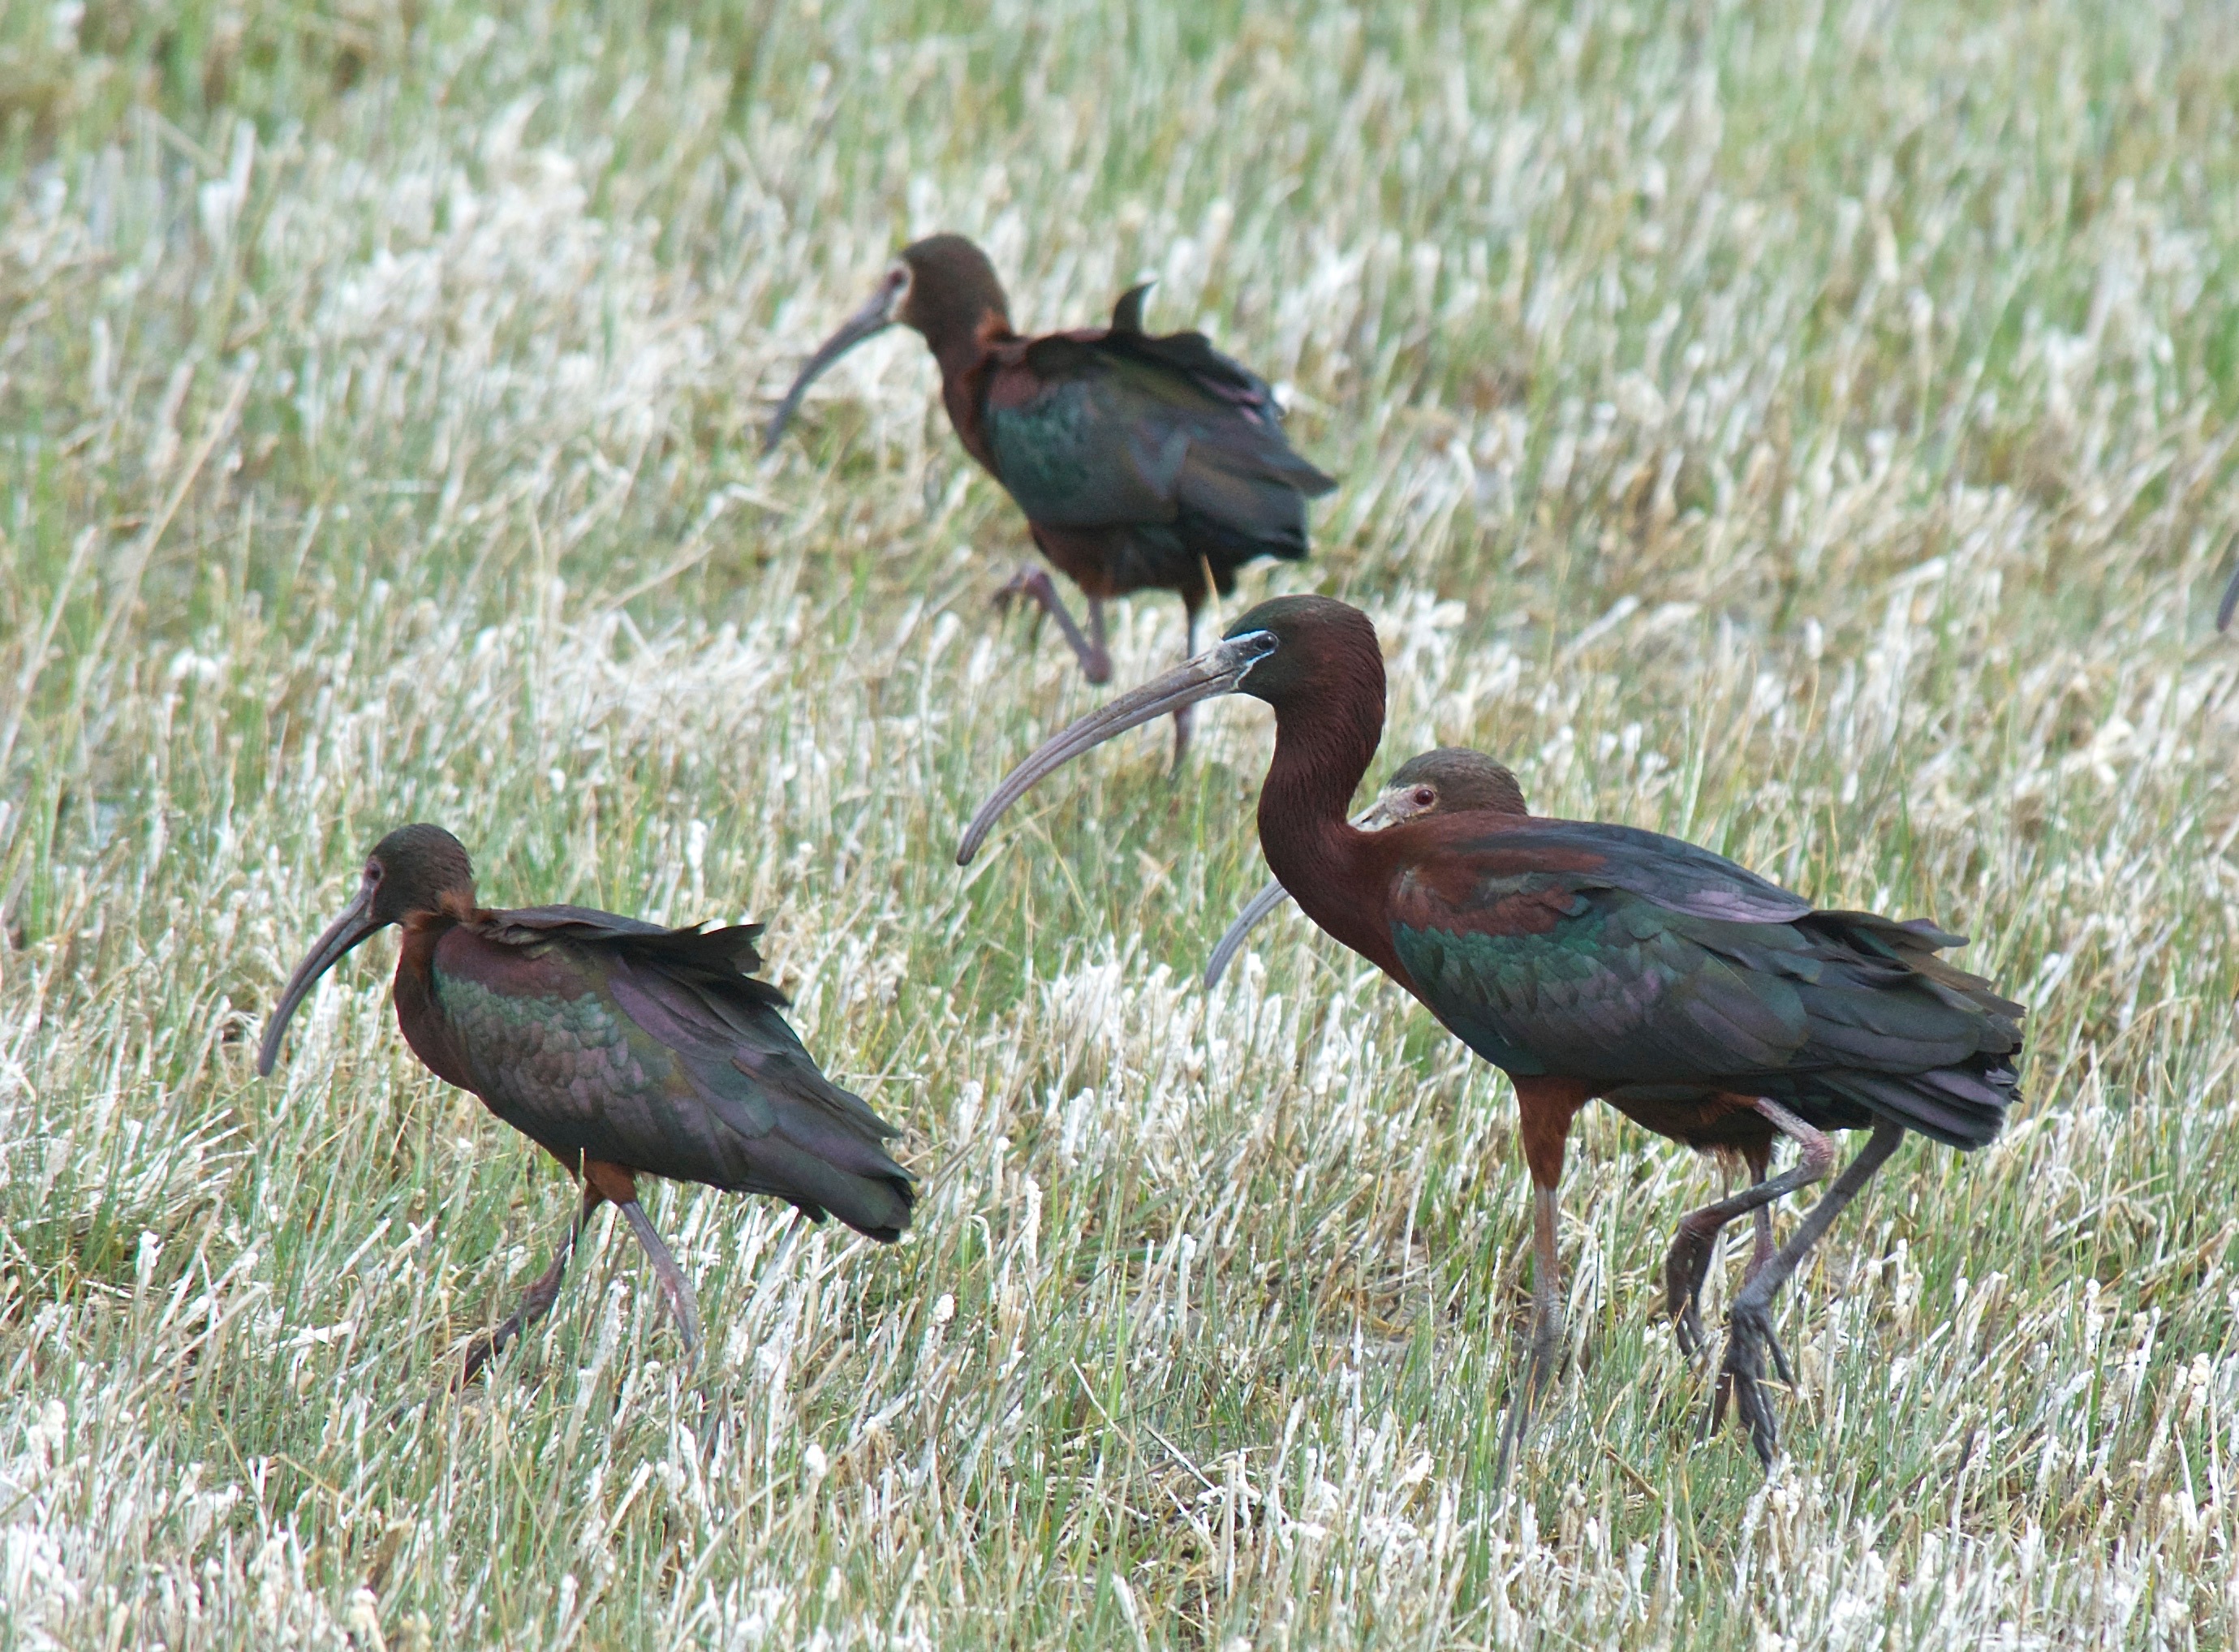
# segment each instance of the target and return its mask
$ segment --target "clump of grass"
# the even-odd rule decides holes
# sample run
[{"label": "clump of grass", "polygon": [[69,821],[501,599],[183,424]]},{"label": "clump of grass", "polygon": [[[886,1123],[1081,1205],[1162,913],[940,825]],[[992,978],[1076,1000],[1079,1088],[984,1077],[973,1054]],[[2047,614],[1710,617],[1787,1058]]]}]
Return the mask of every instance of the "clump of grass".
[{"label": "clump of grass", "polygon": [[[967,6],[283,7],[185,2],[0,11],[0,1643],[1099,1645],[2229,1645],[2239,1613],[2229,1478],[2239,1443],[2233,1002],[2239,994],[2239,652],[2205,629],[2232,535],[2239,31],[2215,11],[1921,4],[1394,8]],[[900,337],[849,358],[776,458],[754,451],[763,401],[905,236],[945,227],[987,242],[1029,327],[1081,322],[1146,272],[1158,324],[1197,325],[1290,390],[1298,443],[1345,484],[1318,514],[1316,557],[1247,584],[1343,593],[1374,614],[1392,656],[1393,754],[1448,740],[1501,753],[1538,809],[1680,832],[1830,902],[1937,915],[2032,1007],[2024,1108],[1983,1155],[1908,1150],[1823,1248],[1785,1305],[1790,1459],[1768,1485],[1739,1442],[1693,1440],[1707,1387],[1654,1317],[1662,1241],[1708,1180],[1697,1161],[1590,1113],[1565,1193],[1573,1356],[1509,1496],[1489,1478],[1520,1316],[1525,1198],[1504,1086],[1346,954],[1280,926],[1211,1000],[1190,979],[1259,868],[1247,809],[1270,735],[1252,707],[1213,709],[1179,787],[1149,736],[1044,793],[968,874],[947,853],[986,784],[1088,695],[1062,651],[985,611],[1026,538],[944,427],[921,352]],[[687,1372],[629,1247],[597,1234],[561,1309],[473,1395],[436,1396],[452,1354],[541,1264],[571,1200],[522,1143],[417,1068],[393,1032],[376,945],[321,989],[271,1082],[249,1060],[281,974],[383,828],[417,817],[458,831],[496,902],[575,899],[666,919],[759,917],[811,1048],[894,1120],[929,1182],[914,1238],[887,1253],[739,1198],[668,1188],[655,1210],[708,1306],[709,1356]],[[1172,657],[1179,616],[1148,600],[1117,616],[1123,680]]]}]

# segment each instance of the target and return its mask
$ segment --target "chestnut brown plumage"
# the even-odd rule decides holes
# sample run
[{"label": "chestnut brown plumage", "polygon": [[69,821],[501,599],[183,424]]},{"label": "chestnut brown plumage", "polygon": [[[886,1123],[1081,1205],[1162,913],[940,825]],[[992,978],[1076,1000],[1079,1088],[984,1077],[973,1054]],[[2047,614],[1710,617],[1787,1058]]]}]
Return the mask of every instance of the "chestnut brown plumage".
[{"label": "chestnut brown plumage", "polygon": [[468,1352],[462,1383],[551,1308],[583,1223],[601,1201],[615,1203],[649,1257],[690,1351],[699,1347],[698,1311],[691,1287],[638,1202],[634,1178],[643,1173],[784,1198],[816,1221],[828,1213],[876,1240],[894,1242],[910,1219],[913,1178],[881,1146],[897,1132],[856,1096],[826,1079],[781,1015],[784,995],[757,979],[759,926],[668,928],[571,905],[494,911],[478,907],[469,857],[455,838],[437,826],[410,825],[387,834],[367,857],[356,896],[294,971],[263,1037],[257,1069],[271,1072],[289,1018],[316,981],[359,943],[391,923],[404,930],[392,994],[403,1037],[423,1064],[550,1152],[582,1186],[581,1205],[557,1257],[515,1312]]},{"label": "chestnut brown plumage", "polygon": [[[1466,747],[1437,747],[1412,757],[1387,780],[1375,803],[1352,821],[1361,830],[1379,830],[1425,814],[1490,811],[1523,815],[1528,812],[1513,772],[1485,754]],[[1203,980],[1208,991],[1217,985],[1234,956],[1256,926],[1289,898],[1279,880],[1270,879],[1238,913],[1209,956]]]},{"label": "chestnut brown plumage", "polygon": [[1925,922],[1822,909],[1710,851],[1637,828],[1489,811],[1427,815],[1373,833],[1350,825],[1344,808],[1376,752],[1384,718],[1385,670],[1372,624],[1346,604],[1303,595],[1266,601],[1233,623],[1218,646],[1063,730],[1005,779],[968,826],[958,858],[968,861],[1003,811],[1052,769],[1126,728],[1213,695],[1242,692],[1272,705],[1277,744],[1258,806],[1261,846],[1271,869],[1318,926],[1383,970],[1512,1082],[1534,1198],[1535,1325],[1531,1356],[1505,1444],[1518,1437],[1560,1336],[1555,1197],[1572,1117],[1598,1098],[1662,1135],[1713,1148],[1777,1131],[1798,1143],[1800,1164],[1702,1214],[1715,1226],[1827,1176],[1836,1155],[1827,1129],[1871,1127],[1870,1141],[1731,1304],[1721,1381],[1768,1465],[1778,1436],[1762,1380],[1773,1298],[1835,1218],[1911,1131],[1963,1151],[1992,1140],[2014,1096],[2022,1007],[1935,955],[1963,941]]},{"label": "chestnut brown plumage", "polygon": [[[1765,1182],[1777,1132],[1766,1118],[1753,1110],[1724,1113],[1707,1131],[1690,1118],[1670,1121],[1653,1111],[1642,1111],[1637,1120],[1653,1131],[1676,1121],[1683,1130],[1671,1138],[1717,1158],[1728,1174],[1722,1199],[1684,1215],[1666,1255],[1666,1306],[1683,1350],[1691,1355],[1707,1346],[1700,1316],[1700,1299],[1717,1237],[1734,1211],[1751,1210],[1754,1244],[1744,1278],[1744,1288],[1775,1257],[1771,1201],[1751,1204],[1749,1193],[1733,1204],[1737,1166],[1746,1165],[1751,1188]],[[1530,813],[1513,772],[1483,753],[1464,747],[1438,747],[1411,758],[1387,780],[1375,804],[1352,822],[1362,830],[1379,830],[1425,816],[1485,813],[1525,818]],[[1254,926],[1289,897],[1279,881],[1270,880],[1231,924],[1211,954],[1205,977],[1208,990],[1214,986]],[[1768,1328],[1767,1348],[1784,1380],[1794,1381],[1784,1351]],[[1842,1119],[1804,1107],[1805,1121],[1823,1129],[1841,1127]]]},{"label": "chestnut brown plumage", "polygon": [[[1143,285],[1120,295],[1109,326],[1025,338],[1013,331],[1003,289],[985,254],[964,236],[938,234],[905,247],[869,300],[807,360],[768,424],[764,451],[774,447],[814,379],[857,344],[897,322],[923,335],[941,372],[943,401],[964,448],[1020,506],[1037,546],[1088,598],[1087,631],[1075,623],[1045,570],[1024,570],[1002,594],[1033,600],[1056,621],[1093,683],[1109,680],[1102,601],[1142,589],[1171,589],[1183,600],[1192,653],[1199,609],[1209,596],[1233,592],[1237,568],[1262,555],[1295,561],[1307,554],[1306,501],[1336,484],[1290,448],[1268,384],[1193,331],[1152,336],[1142,328]],[[1186,707],[1176,721],[1178,758],[1187,737]]]}]

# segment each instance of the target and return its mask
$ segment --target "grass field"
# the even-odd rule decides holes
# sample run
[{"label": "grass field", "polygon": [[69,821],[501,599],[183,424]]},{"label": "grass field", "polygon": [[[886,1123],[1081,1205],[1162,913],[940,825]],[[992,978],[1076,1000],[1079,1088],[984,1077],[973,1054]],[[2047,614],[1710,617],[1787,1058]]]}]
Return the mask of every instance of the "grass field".
[{"label": "grass field", "polygon": [[[2217,4],[1678,3],[1246,9],[1223,3],[525,4],[488,17],[451,0],[0,5],[0,1647],[2223,1647],[2239,1643],[2239,641],[2209,628],[2239,520],[2239,17]],[[1707,1385],[1657,1315],[1663,1244],[1714,1171],[1598,1108],[1584,1116],[1564,1197],[1571,1358],[1505,1494],[1491,1471],[1526,1308],[1527,1192],[1505,1084],[1294,914],[1208,999],[1194,972],[1261,870],[1249,814],[1272,727],[1252,702],[1212,707],[1179,786],[1151,729],[1046,786],[968,873],[950,855],[970,808],[1044,733],[1095,701],[1056,640],[987,606],[1029,547],[1017,514],[953,441],[918,341],[899,332],[848,358],[767,461],[757,419],[905,237],[944,227],[985,241],[1028,328],[1093,322],[1143,273],[1154,328],[1196,324],[1289,390],[1295,441],[1344,485],[1317,509],[1313,560],[1247,575],[1245,592],[1326,590],[1375,615],[1394,685],[1386,762],[1440,740],[1505,755],[1538,809],[1684,833],[1827,903],[1937,915],[2032,1011],[2022,1108],[1979,1156],[1911,1144],[1799,1277],[1779,1321],[1803,1379],[1770,1483],[1738,1437],[1694,1440]],[[809,1047],[894,1121],[927,1190],[910,1241],[890,1251],[745,1198],[665,1186],[649,1207],[699,1284],[710,1345],[690,1370],[635,1248],[601,1217],[558,1311],[468,1396],[441,1391],[459,1350],[542,1267],[573,1204],[552,1164],[409,1056],[375,942],[308,1005],[272,1080],[251,1059],[278,985],[384,829],[420,818],[457,831],[494,905],[570,899],[670,920],[754,916]],[[1162,668],[1182,642],[1175,602],[1119,606],[1118,680]]]}]

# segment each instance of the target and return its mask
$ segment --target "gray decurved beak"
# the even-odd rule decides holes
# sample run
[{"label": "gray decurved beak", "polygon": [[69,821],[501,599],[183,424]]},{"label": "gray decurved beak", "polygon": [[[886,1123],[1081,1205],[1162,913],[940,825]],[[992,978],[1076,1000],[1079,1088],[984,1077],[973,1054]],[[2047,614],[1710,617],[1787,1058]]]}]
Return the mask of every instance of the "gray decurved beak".
[{"label": "gray decurved beak", "polygon": [[968,866],[1002,814],[1042,778],[1091,748],[1126,730],[1201,700],[1236,691],[1250,670],[1279,645],[1272,632],[1256,631],[1219,642],[1168,673],[1121,695],[1062,730],[1014,768],[971,819],[957,853],[957,864]]},{"label": "gray decurved beak", "polygon": [[855,346],[894,323],[893,309],[902,287],[892,279],[882,282],[877,293],[821,345],[802,368],[767,427],[761,451],[765,455],[774,449],[812,384],[830,366]]},{"label": "gray decurved beak", "polygon": [[363,883],[356,898],[320,937],[290,977],[266,1029],[258,1053],[257,1070],[260,1076],[269,1076],[275,1065],[285,1030],[297,1007],[321,976],[384,924],[371,916],[375,885],[369,879]]},{"label": "gray decurved beak", "polygon": [[1215,987],[1236,953],[1241,949],[1251,930],[1289,898],[1287,891],[1279,880],[1271,879],[1248,902],[1222,935],[1208,959],[1203,982],[1207,992]]},{"label": "gray decurved beak", "polygon": [[[1202,982],[1208,992],[1216,986],[1237,952],[1240,951],[1251,930],[1288,899],[1288,892],[1279,880],[1271,879],[1246,905],[1219,940],[1209,957]],[[1375,832],[1392,823],[1385,801],[1380,800],[1352,821],[1360,830]]]},{"label": "gray decurved beak", "polygon": [[2236,569],[2220,600],[2216,618],[2216,628],[2219,633],[2227,631],[2231,625],[2236,613],[2239,613],[2239,569]]}]

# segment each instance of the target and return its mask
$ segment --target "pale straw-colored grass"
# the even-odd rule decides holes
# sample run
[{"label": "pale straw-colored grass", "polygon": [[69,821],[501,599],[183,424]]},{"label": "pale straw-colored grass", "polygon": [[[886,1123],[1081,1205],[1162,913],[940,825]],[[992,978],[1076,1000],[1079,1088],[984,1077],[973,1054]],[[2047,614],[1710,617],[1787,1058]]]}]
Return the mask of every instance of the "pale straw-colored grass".
[{"label": "pale straw-colored grass", "polygon": [[[2239,644],[2207,630],[2230,537],[2239,346],[2239,27],[2222,7],[1826,3],[1325,8],[1073,4],[525,7],[88,3],[0,10],[0,1646],[2228,1646],[2239,1637]],[[1539,809],[1681,832],[1830,903],[1937,915],[2032,1007],[2023,1104],[1999,1144],[1968,1159],[1916,1143],[1835,1231],[1782,1307],[1802,1381],[1771,1483],[1737,1439],[1694,1440],[1706,1387],[1656,1314],[1663,1244],[1714,1174],[1600,1110],[1584,1116],[1564,1197],[1571,1357],[1507,1496],[1491,1479],[1522,1314],[1525,1196],[1505,1087],[1359,963],[1284,918],[1210,999],[1193,983],[1204,951],[1261,875],[1248,809],[1272,732],[1256,705],[1215,707],[1179,786],[1153,730],[1046,786],[968,873],[949,859],[964,815],[1038,734],[1093,701],[1054,640],[987,612],[1026,538],[945,428],[922,348],[897,334],[835,370],[775,458],[756,450],[767,401],[906,236],[940,227],[987,243],[1029,328],[1085,322],[1147,272],[1154,325],[1199,324],[1287,389],[1299,445],[1345,483],[1317,512],[1316,557],[1246,586],[1341,593],[1376,615],[1393,671],[1390,760],[1441,740],[1503,754]],[[819,1058],[899,1124],[926,1192],[910,1242],[890,1251],[744,1198],[664,1188],[652,1209],[700,1285],[709,1350],[686,1370],[635,1249],[600,1224],[558,1312],[468,1397],[439,1394],[461,1345],[543,1264],[571,1205],[558,1173],[403,1050],[373,944],[310,1003],[272,1080],[250,1058],[278,983],[382,829],[416,818],[455,827],[497,904],[575,899],[671,919],[754,915]],[[1122,681],[1173,658],[1178,605],[1150,597],[1117,610]]]}]

